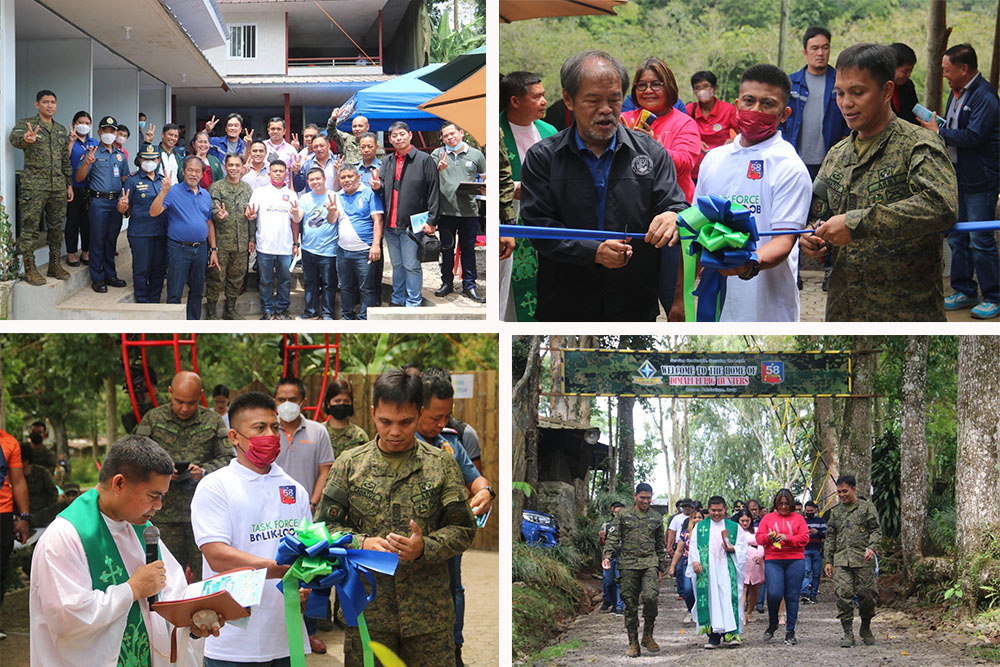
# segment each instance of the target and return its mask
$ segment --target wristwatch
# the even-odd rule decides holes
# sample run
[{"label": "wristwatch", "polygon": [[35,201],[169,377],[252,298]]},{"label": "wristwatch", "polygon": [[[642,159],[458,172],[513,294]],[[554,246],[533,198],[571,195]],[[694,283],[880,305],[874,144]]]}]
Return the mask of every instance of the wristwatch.
[{"label": "wristwatch", "polygon": [[299,248],[300,247],[300,243],[293,243],[293,247],[295,248]]},{"label": "wristwatch", "polygon": [[761,270],[759,261],[752,257],[749,261],[750,267],[747,271],[743,273],[738,276],[741,280],[750,280],[759,274],[760,270]]},{"label": "wristwatch", "polygon": [[212,247],[214,248],[210,248],[210,252],[218,252],[218,248],[216,247]]},{"label": "wristwatch", "polygon": [[29,521],[30,517],[30,513],[20,513],[19,517],[20,519],[25,521]]},{"label": "wristwatch", "polygon": [[489,492],[491,496],[491,501],[496,499],[497,495],[496,491],[494,490],[492,486],[489,486],[485,487]]}]

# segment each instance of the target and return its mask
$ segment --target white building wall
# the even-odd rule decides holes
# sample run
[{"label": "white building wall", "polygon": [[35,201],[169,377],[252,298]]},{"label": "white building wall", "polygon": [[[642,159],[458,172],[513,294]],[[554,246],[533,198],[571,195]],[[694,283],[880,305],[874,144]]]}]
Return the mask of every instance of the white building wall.
[{"label": "white building wall", "polygon": [[222,15],[227,25],[252,23],[257,25],[256,58],[251,60],[228,60],[229,45],[207,49],[203,52],[211,64],[224,78],[233,75],[243,75],[284,74],[286,49],[285,13],[276,10],[274,5],[265,5],[257,7],[233,8],[229,6],[221,6]]},{"label": "white building wall", "polygon": [[[6,138],[16,121],[16,95],[0,94],[0,159],[0,195],[5,201],[5,209],[13,220],[15,183],[15,154],[19,152],[10,145]],[[16,90],[16,73],[15,0],[0,0],[0,91]]]},{"label": "white building wall", "polygon": [[[139,94],[138,81],[139,71],[135,68],[94,69],[94,83],[93,96],[95,103],[92,113],[97,124],[103,116],[111,115],[120,123],[126,124],[130,131],[130,136],[125,146],[131,160],[136,155],[140,140],[137,122],[139,109]],[[130,160],[129,171],[135,170],[134,164]]]},{"label": "white building wall", "polygon": [[168,88],[162,83],[143,71],[140,75],[139,99],[136,117],[136,125],[133,131],[136,135],[140,134],[137,123],[139,111],[146,114],[148,123],[155,126],[155,134],[154,143],[159,141],[160,132],[167,121],[170,102]]}]

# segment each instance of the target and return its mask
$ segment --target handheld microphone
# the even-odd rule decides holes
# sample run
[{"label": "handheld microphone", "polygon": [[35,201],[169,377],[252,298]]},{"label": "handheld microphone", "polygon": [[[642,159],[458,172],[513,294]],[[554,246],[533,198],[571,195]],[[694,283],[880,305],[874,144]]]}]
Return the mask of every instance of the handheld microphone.
[{"label": "handheld microphone", "polygon": [[[145,544],[145,560],[146,564],[152,563],[159,559],[158,548],[160,533],[159,529],[153,525],[149,525],[143,531],[143,540]],[[154,594],[147,599],[150,606],[157,601],[158,596]]]}]

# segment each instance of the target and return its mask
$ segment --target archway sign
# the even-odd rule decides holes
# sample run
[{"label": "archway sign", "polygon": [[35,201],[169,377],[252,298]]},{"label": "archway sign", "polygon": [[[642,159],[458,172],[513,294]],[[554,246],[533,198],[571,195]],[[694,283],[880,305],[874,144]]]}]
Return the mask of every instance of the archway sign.
[{"label": "archway sign", "polygon": [[702,352],[563,348],[562,394],[569,396],[615,396],[697,398],[739,398],[852,397],[851,353],[846,351],[776,352]]}]

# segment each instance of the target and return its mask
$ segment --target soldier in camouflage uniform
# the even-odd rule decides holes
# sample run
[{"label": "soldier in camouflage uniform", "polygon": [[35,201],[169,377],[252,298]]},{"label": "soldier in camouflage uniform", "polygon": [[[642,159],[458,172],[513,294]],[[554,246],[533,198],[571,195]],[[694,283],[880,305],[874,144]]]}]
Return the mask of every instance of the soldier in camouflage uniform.
[{"label": "soldier in camouflage uniform", "polygon": [[163,498],[161,510],[157,512],[157,525],[161,532],[161,538],[182,566],[189,566],[196,580],[201,580],[202,560],[192,532],[190,507],[196,485],[207,474],[227,465],[233,457],[233,450],[228,438],[228,430],[218,414],[200,404],[202,385],[200,377],[193,372],[183,371],[174,376],[169,389],[170,403],[148,411],[135,430],[135,435],[149,437],[166,450],[175,462],[189,462],[187,471],[172,476],[170,490]]},{"label": "soldier in camouflage uniform", "polygon": [[[360,548],[399,553],[400,562],[394,576],[375,574],[377,594],[364,612],[371,639],[387,645],[410,667],[437,667],[455,663],[454,614],[447,560],[467,550],[477,530],[459,468],[452,455],[415,439],[417,417],[423,400],[421,379],[393,369],[380,376],[373,387],[373,413],[378,430],[377,439],[355,448],[336,458],[314,520],[325,521],[329,530],[352,532]],[[358,628],[348,626],[345,646],[344,666],[354,667],[362,665],[362,651]]]},{"label": "soldier in camouflage uniform", "polygon": [[40,433],[34,431],[29,434],[29,439],[31,446],[32,458],[34,465],[47,469],[53,475],[58,464],[56,456],[52,450],[44,443],[44,436]]},{"label": "soldier in camouflage uniform", "polygon": [[602,567],[609,568],[612,556],[619,551],[618,566],[620,570],[620,592],[625,608],[625,626],[630,640],[626,656],[637,657],[640,653],[640,643],[638,639],[638,604],[642,600],[644,623],[642,645],[652,652],[658,651],[659,647],[652,637],[657,611],[659,583],[667,567],[663,520],[659,513],[649,508],[653,496],[650,484],[640,483],[636,487],[634,508],[619,509],[607,533],[603,553]]},{"label": "soldier in camouflage uniform", "polygon": [[252,187],[241,178],[243,165],[240,156],[226,156],[226,179],[213,182],[209,188],[212,201],[212,210],[219,265],[219,269],[208,268],[206,274],[206,319],[217,319],[217,301],[225,279],[225,305],[223,319],[232,320],[243,319],[236,313],[236,304],[247,269],[249,245],[256,237],[256,219],[248,220],[244,214],[253,191]]},{"label": "soldier in camouflage uniform", "polygon": [[861,620],[860,635],[865,645],[875,645],[875,639],[870,628],[871,619],[874,615],[877,595],[877,584],[875,574],[875,564],[882,535],[877,511],[871,502],[857,497],[855,477],[848,475],[843,475],[837,479],[837,491],[840,503],[830,511],[827,535],[824,545],[824,573],[833,579],[837,600],[838,614],[844,633],[840,646],[847,648],[856,645],[853,633],[854,595],[858,598],[859,615]]},{"label": "soldier in camouflage uniform", "polygon": [[[343,156],[344,164],[355,164],[363,159],[359,147],[360,136],[369,131],[370,123],[366,117],[358,115],[352,119],[352,133],[346,133],[336,128],[340,108],[334,108],[328,121],[327,136],[331,143],[336,144],[339,154]],[[380,159],[385,158],[385,151],[383,146],[377,145],[376,157]]]},{"label": "soldier in camouflage uniform", "polygon": [[819,224],[814,235],[801,236],[800,248],[814,258],[825,254],[828,241],[832,246],[833,267],[829,282],[825,320],[830,321],[944,321],[942,238],[938,233],[950,229],[957,220],[958,199],[957,182],[944,142],[933,133],[896,118],[891,109],[894,54],[888,46],[861,43],[844,50],[838,59],[835,89],[850,92],[836,97],[852,133],[829,150],[815,181],[809,222]]},{"label": "soldier in camouflage uniform", "polygon": [[353,405],[353,387],[347,379],[341,377],[330,381],[325,391],[323,402],[323,409],[328,418],[325,424],[334,451],[335,459],[340,457],[347,449],[367,443],[370,439],[365,431],[359,426],[348,421],[355,413]]},{"label": "soldier in camouflage uniform", "polygon": [[19,201],[22,218],[18,246],[24,266],[23,280],[33,285],[44,285],[47,280],[37,271],[34,256],[43,210],[46,218],[49,255],[47,275],[64,281],[71,275],[62,268],[59,262],[64,233],[67,202],[73,199],[72,175],[66,128],[53,119],[57,106],[56,96],[52,91],[42,90],[37,93],[35,106],[38,112],[34,117],[21,119],[10,132],[9,141],[12,146],[25,152]]}]

